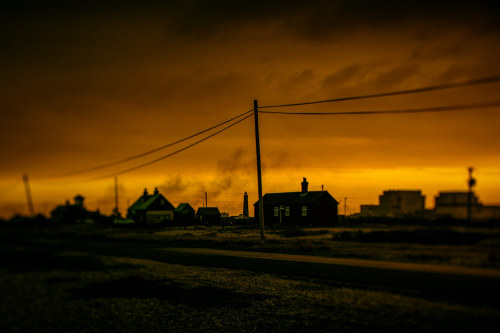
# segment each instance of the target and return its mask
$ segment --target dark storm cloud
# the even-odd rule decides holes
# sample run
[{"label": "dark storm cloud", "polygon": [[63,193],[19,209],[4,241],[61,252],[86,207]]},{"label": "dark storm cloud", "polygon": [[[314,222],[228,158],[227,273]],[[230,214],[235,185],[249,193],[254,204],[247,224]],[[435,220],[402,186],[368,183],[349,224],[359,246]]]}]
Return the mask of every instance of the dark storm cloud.
[{"label": "dark storm cloud", "polygon": [[[377,29],[387,27],[405,25],[440,26],[445,28],[449,25],[467,26],[472,29],[476,29],[480,26],[492,29],[498,29],[498,8],[490,1],[375,1],[354,1],[350,0],[336,1],[317,0],[307,1],[228,1],[197,1],[177,18],[176,22],[180,30],[186,33],[195,33],[198,37],[215,32],[221,33],[223,29],[230,25],[234,30],[249,24],[264,24],[270,22],[279,22],[284,32],[306,39],[319,40],[351,32],[353,29],[364,28]],[[200,35],[200,31],[206,32]]]},{"label": "dark storm cloud", "polygon": [[323,88],[327,88],[331,86],[336,86],[342,83],[357,81],[356,82],[362,81],[368,70],[370,66],[368,65],[363,65],[356,63],[357,64],[352,64],[345,67],[332,74],[328,75],[322,80],[322,84]]},{"label": "dark storm cloud", "polygon": [[[45,26],[39,22],[47,23],[53,20],[70,20],[87,16],[90,30],[96,15],[103,15],[112,17],[129,16],[154,18],[166,21],[165,30],[173,29],[175,33],[186,34],[196,38],[203,38],[216,33],[231,33],[248,25],[268,23],[277,21],[281,23],[284,30],[307,39],[321,39],[332,34],[344,33],[357,27],[378,28],[408,22],[426,25],[442,25],[481,26],[496,30],[499,25],[497,5],[491,1],[378,1],[284,0],[266,1],[234,0],[196,0],[188,1],[173,1],[4,1],[2,6],[4,26],[24,31],[37,26],[43,30]],[[224,30],[229,26],[233,27],[231,31]],[[12,26],[16,21],[22,23]]]},{"label": "dark storm cloud", "polygon": [[402,64],[382,73],[378,76],[374,82],[374,87],[386,87],[391,86],[393,87],[405,82],[409,81],[413,78],[419,75],[420,65],[404,63]]}]

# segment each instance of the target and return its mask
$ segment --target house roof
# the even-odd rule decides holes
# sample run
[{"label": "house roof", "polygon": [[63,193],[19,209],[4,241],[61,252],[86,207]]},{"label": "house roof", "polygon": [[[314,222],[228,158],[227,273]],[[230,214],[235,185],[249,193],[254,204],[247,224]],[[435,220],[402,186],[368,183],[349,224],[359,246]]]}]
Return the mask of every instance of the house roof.
[{"label": "house roof", "polygon": [[161,198],[165,200],[167,204],[167,206],[170,206],[172,210],[174,208],[171,204],[163,195],[158,193],[159,194],[147,195],[143,195],[137,199],[135,203],[131,206],[130,205],[129,210],[147,210],[157,199]]},{"label": "house roof", "polygon": [[[264,202],[266,204],[291,204],[295,203],[300,204],[311,204],[316,202],[325,197],[330,197],[338,205],[338,201],[333,198],[327,191],[310,191],[305,193],[301,192],[294,192],[272,193],[268,193],[263,196]],[[254,205],[255,205],[259,202],[257,201]]]},{"label": "house roof", "polygon": [[220,216],[221,214],[218,208],[216,207],[199,207],[197,213],[198,215],[202,215],[206,216],[211,215],[216,216]]},{"label": "house roof", "polygon": [[179,213],[181,213],[185,211],[186,210],[194,210],[190,205],[189,203],[180,203],[174,210],[174,212]]}]

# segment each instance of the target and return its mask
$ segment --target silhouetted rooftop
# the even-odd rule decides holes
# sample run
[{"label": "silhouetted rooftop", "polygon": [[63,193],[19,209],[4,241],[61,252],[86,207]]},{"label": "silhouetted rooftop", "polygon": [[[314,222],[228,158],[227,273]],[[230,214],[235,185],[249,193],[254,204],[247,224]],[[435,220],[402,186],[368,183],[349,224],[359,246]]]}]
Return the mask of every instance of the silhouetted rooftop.
[{"label": "silhouetted rooftop", "polygon": [[197,213],[199,215],[206,215],[204,216],[211,215],[215,215],[220,216],[221,214],[218,208],[216,207],[199,207]]},{"label": "silhouetted rooftop", "polygon": [[[338,202],[326,191],[310,191],[305,193],[299,192],[268,193],[263,196],[265,204],[273,204],[292,203],[309,204],[314,203],[325,197],[329,197],[335,201],[338,205]],[[254,205],[258,203],[257,201]]]},{"label": "silhouetted rooftop", "polygon": [[180,203],[174,210],[174,212],[181,213],[186,210],[194,210],[189,203]]},{"label": "silhouetted rooftop", "polygon": [[146,195],[142,195],[133,205],[129,207],[129,210],[147,210],[156,200],[160,198],[164,199],[168,207],[166,208],[173,210],[174,210],[174,206],[161,194],[157,193],[159,194]]}]

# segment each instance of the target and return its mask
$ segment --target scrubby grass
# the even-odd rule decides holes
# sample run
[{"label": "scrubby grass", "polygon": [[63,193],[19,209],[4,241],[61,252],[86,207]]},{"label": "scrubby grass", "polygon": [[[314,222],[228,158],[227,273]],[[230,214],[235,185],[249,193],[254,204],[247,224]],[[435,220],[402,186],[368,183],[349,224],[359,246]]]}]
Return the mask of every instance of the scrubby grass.
[{"label": "scrubby grass", "polygon": [[[497,307],[473,304],[395,288],[374,288],[369,285],[340,283],[318,279],[291,278],[279,275],[254,273],[247,271],[197,267],[160,263],[149,260],[98,256],[84,252],[68,252],[54,244],[47,243],[43,246],[23,246],[23,261],[5,261],[0,269],[0,331],[5,332],[262,332],[358,332],[363,331],[446,332],[498,332],[500,311]],[[51,264],[42,270],[36,263],[40,258],[48,262],[55,258],[64,258],[67,265]],[[0,256],[7,257],[18,253],[20,248],[1,247]]]},{"label": "scrubby grass", "polygon": [[[241,250],[314,255],[336,257],[450,265],[500,268],[500,229],[453,227],[438,227],[434,228],[417,226],[380,226],[324,228],[300,228],[290,229],[268,228],[264,241],[259,238],[259,230],[254,228],[232,227],[148,228],[148,229],[85,225],[77,225],[51,229],[44,229],[31,232],[31,237],[45,239],[63,239],[84,242],[101,241],[109,244],[127,242],[147,243],[155,246],[196,247],[203,247],[232,250]],[[3,244],[8,244],[10,234],[13,244],[22,244],[27,231],[10,230],[2,234]]]}]

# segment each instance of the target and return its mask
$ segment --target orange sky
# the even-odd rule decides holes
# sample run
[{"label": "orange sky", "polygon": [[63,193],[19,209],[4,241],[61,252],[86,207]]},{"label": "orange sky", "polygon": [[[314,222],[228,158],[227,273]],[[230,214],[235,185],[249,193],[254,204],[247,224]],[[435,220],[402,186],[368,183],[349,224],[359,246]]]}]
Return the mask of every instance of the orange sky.
[{"label": "orange sky", "polygon": [[[256,98],[261,105],[280,104],[416,88],[500,74],[500,33],[497,10],[485,1],[430,4],[420,1],[399,2],[391,1],[360,5],[352,1],[191,1],[158,2],[104,1],[66,2],[49,1],[44,4],[35,1],[3,5],[1,16],[0,147],[3,157],[0,166],[0,217],[8,218],[16,213],[28,213],[21,175],[26,171],[30,176],[36,212],[45,213],[79,193],[86,197],[87,208],[109,213],[114,206],[113,179],[89,180],[148,160],[150,156],[126,165],[72,177],[47,178],[42,175],[71,171],[111,162],[155,148],[204,129],[251,109]],[[338,201],[347,196],[347,212],[357,212],[360,204],[375,203],[384,189],[422,189],[430,208],[439,190],[466,190],[467,166],[475,166],[479,199],[486,204],[500,204],[500,109],[496,108],[429,114],[317,117],[260,115],[264,192],[299,191],[302,177],[308,177],[311,189],[321,189],[322,184]],[[210,203],[232,214],[241,214],[243,192],[247,191],[253,203],[257,194],[253,118],[248,120],[191,149],[149,167],[119,176],[121,212],[148,187],[152,191],[156,185],[173,204],[189,201],[195,208],[202,204],[206,190]],[[315,112],[400,109],[491,101],[499,99],[500,83],[426,93],[293,108],[286,111]],[[157,157],[173,151],[175,147],[150,157]]]}]

